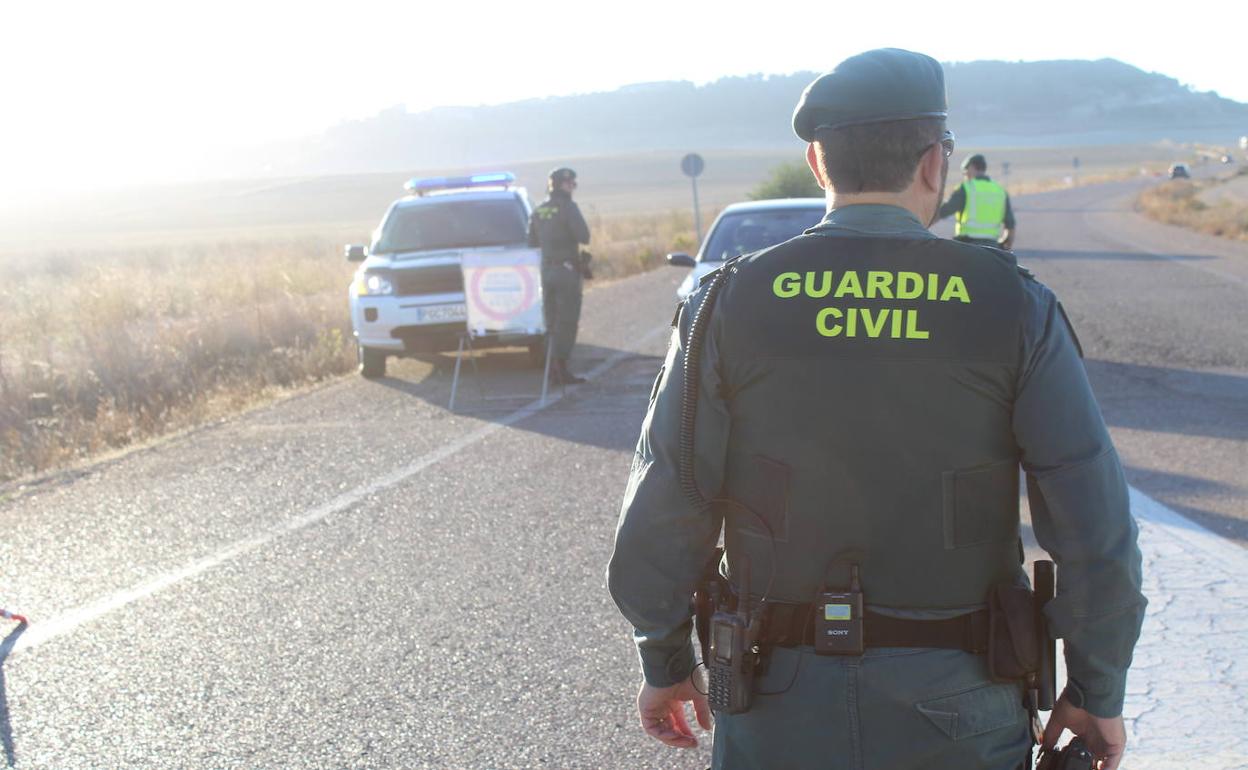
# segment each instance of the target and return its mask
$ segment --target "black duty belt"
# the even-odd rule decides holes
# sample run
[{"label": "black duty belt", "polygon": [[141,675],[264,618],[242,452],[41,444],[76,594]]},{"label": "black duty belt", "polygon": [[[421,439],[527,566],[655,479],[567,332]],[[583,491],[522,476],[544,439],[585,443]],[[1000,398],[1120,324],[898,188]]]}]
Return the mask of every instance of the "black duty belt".
[{"label": "black duty belt", "polygon": [[[989,616],[987,610],[981,610],[946,619],[922,620],[899,618],[878,614],[869,610],[864,613],[864,628],[865,646],[869,648],[898,647],[955,649],[980,654],[987,652],[989,637]],[[764,646],[790,647],[800,645],[813,645],[815,632],[813,608],[811,604],[769,603],[768,621],[761,641]]]}]

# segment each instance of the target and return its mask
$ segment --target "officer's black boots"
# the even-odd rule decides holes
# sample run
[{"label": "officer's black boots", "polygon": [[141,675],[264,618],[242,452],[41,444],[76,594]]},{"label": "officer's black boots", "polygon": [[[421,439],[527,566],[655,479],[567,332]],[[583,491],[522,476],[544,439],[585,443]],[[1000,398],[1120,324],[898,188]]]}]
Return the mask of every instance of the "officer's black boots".
[{"label": "officer's black boots", "polygon": [[551,372],[551,379],[554,384],[565,385],[571,385],[583,383],[587,380],[572,373],[568,367],[566,359],[556,359],[552,361]]}]

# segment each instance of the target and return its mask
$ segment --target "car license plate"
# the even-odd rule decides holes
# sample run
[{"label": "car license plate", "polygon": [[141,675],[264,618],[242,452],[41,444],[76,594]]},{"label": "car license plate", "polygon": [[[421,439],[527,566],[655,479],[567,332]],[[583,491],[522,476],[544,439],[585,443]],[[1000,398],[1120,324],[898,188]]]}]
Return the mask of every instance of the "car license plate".
[{"label": "car license plate", "polygon": [[466,319],[466,304],[455,304],[417,307],[419,320],[423,323],[432,323],[461,321]]}]

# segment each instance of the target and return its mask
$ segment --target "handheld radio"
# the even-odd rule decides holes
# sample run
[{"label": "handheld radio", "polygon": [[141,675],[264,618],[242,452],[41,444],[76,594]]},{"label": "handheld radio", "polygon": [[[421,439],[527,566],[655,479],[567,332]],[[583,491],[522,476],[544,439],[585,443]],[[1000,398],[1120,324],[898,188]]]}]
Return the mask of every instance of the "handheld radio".
[{"label": "handheld radio", "polygon": [[717,608],[710,620],[710,655],[707,665],[709,674],[708,701],[712,711],[733,714],[745,712],[750,708],[755,671],[759,656],[759,614],[751,613],[749,595],[749,558],[742,556],[739,589],[734,610],[727,596],[716,602]]}]

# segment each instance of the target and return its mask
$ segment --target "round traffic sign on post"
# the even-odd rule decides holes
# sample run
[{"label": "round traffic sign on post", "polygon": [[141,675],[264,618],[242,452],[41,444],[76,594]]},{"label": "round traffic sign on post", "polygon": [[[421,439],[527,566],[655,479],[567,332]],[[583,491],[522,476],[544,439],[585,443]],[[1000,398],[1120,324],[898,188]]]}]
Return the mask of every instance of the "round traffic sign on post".
[{"label": "round traffic sign on post", "polygon": [[702,157],[695,153],[689,153],[682,158],[681,165],[682,172],[689,177],[696,177],[700,175],[704,169],[704,161]]}]

